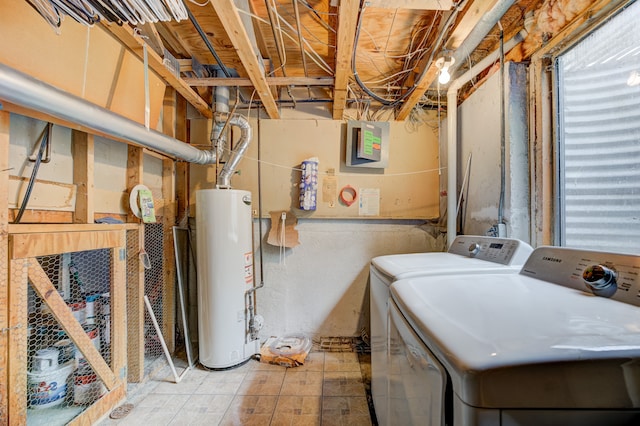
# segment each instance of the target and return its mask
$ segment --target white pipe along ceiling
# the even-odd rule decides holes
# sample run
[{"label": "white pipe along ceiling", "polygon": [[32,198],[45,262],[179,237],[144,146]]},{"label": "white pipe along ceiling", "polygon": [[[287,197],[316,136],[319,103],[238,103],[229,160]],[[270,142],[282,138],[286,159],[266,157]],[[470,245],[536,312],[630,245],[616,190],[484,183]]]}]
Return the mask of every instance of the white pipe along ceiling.
[{"label": "white pipe along ceiling", "polygon": [[[493,61],[483,61],[450,83],[447,95],[447,160],[448,164],[447,181],[447,247],[451,246],[456,236],[457,222],[457,98],[457,92],[460,87],[478,73],[486,68],[487,64],[496,60],[494,57]],[[465,58],[475,49],[513,4],[516,0],[504,0],[496,3],[494,7],[484,15],[473,30],[452,56],[456,59],[453,65],[463,63]],[[484,68],[478,68],[480,64],[485,64]],[[453,69],[449,71],[453,74]]]},{"label": "white pipe along ceiling", "polygon": [[180,160],[198,164],[214,164],[216,160],[216,154],[214,150],[202,150],[153,130],[147,130],[145,126],[134,121],[42,82],[3,64],[0,64],[0,99],[19,106],[41,112],[62,120],[73,122],[104,135],[115,137]]}]

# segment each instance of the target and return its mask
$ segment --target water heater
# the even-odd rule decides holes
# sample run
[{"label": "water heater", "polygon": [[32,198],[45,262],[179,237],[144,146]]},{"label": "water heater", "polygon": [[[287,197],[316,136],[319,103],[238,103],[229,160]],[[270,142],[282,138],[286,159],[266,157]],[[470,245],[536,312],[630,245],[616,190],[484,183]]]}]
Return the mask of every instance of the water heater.
[{"label": "water heater", "polygon": [[251,205],[251,192],[229,189],[208,189],[196,191],[196,221],[199,347],[199,360],[205,367],[217,369],[231,367],[241,364],[259,351],[259,340],[250,340],[249,325],[249,303],[245,293],[254,286],[253,271],[253,257]]}]

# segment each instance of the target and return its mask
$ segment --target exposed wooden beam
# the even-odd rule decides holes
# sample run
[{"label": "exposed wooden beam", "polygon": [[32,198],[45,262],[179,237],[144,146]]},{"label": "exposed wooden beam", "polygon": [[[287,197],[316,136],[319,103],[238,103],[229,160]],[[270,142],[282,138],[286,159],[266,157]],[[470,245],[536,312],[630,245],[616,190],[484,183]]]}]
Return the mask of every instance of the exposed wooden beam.
[{"label": "exposed wooden beam", "polygon": [[[175,215],[175,162],[170,159],[163,160],[162,183],[162,197],[164,201],[162,212],[163,236],[163,276],[163,302],[162,325],[165,342],[171,353],[175,350],[175,270],[175,259],[172,229],[176,222]],[[163,132],[175,138],[177,133],[177,93],[168,87],[165,91],[163,106]]]},{"label": "exposed wooden beam", "polygon": [[[296,77],[266,77],[266,83],[270,86],[333,86],[334,82],[334,78]],[[252,81],[247,78],[185,78],[184,81],[191,86],[204,86],[215,87],[219,86],[240,87],[252,87],[253,85]]]},{"label": "exposed wooden beam", "polygon": [[[144,161],[144,154],[142,148],[136,146],[128,145],[127,172],[127,192],[129,195],[135,186],[143,182],[143,175],[144,171],[143,167]],[[127,222],[132,223],[140,223],[140,219],[134,215],[132,211],[129,208]]]},{"label": "exposed wooden beam", "polygon": [[[0,260],[4,266],[7,264],[8,248],[8,192],[10,129],[10,113],[3,111],[0,114],[0,171],[2,171],[2,176],[0,182]],[[7,356],[9,350],[8,345],[9,341],[7,332],[0,332],[0,424],[9,424],[8,411],[8,396],[9,391],[8,382],[9,360]],[[9,322],[9,281],[6,267],[3,267],[3,271],[0,275],[0,330],[7,330]]]},{"label": "exposed wooden beam", "polygon": [[28,366],[26,354],[28,342],[27,329],[25,325],[28,321],[28,269],[28,259],[11,259],[9,263],[9,271],[8,306],[13,308],[8,310],[8,322],[6,328],[12,332],[5,333],[8,340],[8,350],[6,354],[8,361],[8,369],[4,371],[7,376],[6,388],[11,390],[7,394],[8,404],[6,417],[14,424],[27,425],[27,377],[26,373]]},{"label": "exposed wooden beam", "polygon": [[75,211],[74,216],[74,223],[94,223],[94,136],[84,132],[73,130],[72,135],[73,175],[74,183],[77,187]]},{"label": "exposed wooden beam", "polygon": [[[169,85],[173,87],[191,104],[205,117],[211,118],[213,114],[208,104],[188,85],[180,78],[176,77],[174,73],[163,65],[163,58],[158,55],[153,49],[147,49],[149,65],[151,69],[155,72]],[[144,57],[143,48],[145,42],[142,38],[135,35],[133,30],[130,26],[126,25],[119,26],[114,24],[108,24],[102,23],[103,27],[112,34],[140,58]]]},{"label": "exposed wooden beam", "polygon": [[280,116],[275,99],[271,92],[262,68],[254,51],[250,40],[233,0],[217,0],[210,3],[218,16],[241,61],[261,100],[270,118],[277,120]]},{"label": "exposed wooden beam", "polygon": [[[458,48],[467,37],[484,14],[494,6],[497,0],[474,0],[456,27],[446,43],[447,49],[454,50]],[[428,65],[428,69],[416,83],[416,88],[403,104],[396,116],[396,120],[401,121],[406,119],[409,115],[411,111],[434,81],[438,73],[438,69],[435,65],[435,60],[432,64],[418,65],[422,68]],[[419,68],[414,71],[418,72]]]},{"label": "exposed wooden beam", "polygon": [[454,50],[458,48],[477,24],[482,17],[486,13],[494,7],[498,0],[474,0],[456,26],[454,31],[449,38],[446,44],[446,48],[449,50]]},{"label": "exposed wooden beam", "polygon": [[360,0],[341,0],[338,15],[339,24],[337,34],[335,66],[335,82],[334,91],[333,118],[338,120],[342,119],[346,103],[348,82],[352,74],[351,69],[351,58],[354,47],[355,35],[360,4]]},{"label": "exposed wooden beam", "polygon": [[153,48],[154,51],[160,55],[164,55],[164,45],[161,37],[154,23],[149,22],[138,26],[141,32],[146,38],[149,46]]}]

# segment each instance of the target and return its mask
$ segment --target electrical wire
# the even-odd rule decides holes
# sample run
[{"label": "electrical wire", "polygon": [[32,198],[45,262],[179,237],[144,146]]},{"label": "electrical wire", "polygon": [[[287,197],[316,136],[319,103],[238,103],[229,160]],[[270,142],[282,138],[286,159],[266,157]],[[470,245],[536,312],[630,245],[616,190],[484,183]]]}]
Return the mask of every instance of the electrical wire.
[{"label": "electrical wire", "polygon": [[[302,168],[293,167],[271,162],[246,155],[244,155],[242,160],[249,160],[255,162],[259,165],[267,165],[276,168],[297,172],[302,172]],[[378,177],[384,178],[389,177],[408,176],[439,172],[446,169],[446,167],[438,167],[438,168],[407,172],[379,175]],[[339,173],[335,172],[333,176],[362,176],[361,174],[355,173]],[[328,171],[322,172],[320,171],[317,173],[329,176],[330,175]],[[223,149],[228,152],[232,151],[226,147]]]},{"label": "electrical wire", "polygon": [[[333,69],[323,60],[321,55],[315,51],[315,50],[305,39],[305,45],[309,48],[304,50],[308,57],[310,59],[321,69],[329,75],[334,75]],[[263,18],[250,12],[239,9],[238,8],[238,12],[245,14],[260,22],[270,25],[270,22]],[[284,30],[283,32],[284,36],[288,37],[292,41],[298,46],[298,40]],[[290,26],[285,20],[285,25]],[[292,26],[291,28],[294,32],[295,31]],[[312,56],[316,54],[316,57]]]},{"label": "electrical wire", "polygon": [[504,219],[505,188],[506,186],[506,156],[505,123],[505,106],[504,55],[504,32],[500,20],[498,23],[500,30],[500,80],[500,115],[501,119],[500,126],[500,189],[498,213],[498,224],[504,224]]},{"label": "electrical wire", "polygon": [[41,135],[40,145],[33,169],[21,204],[13,223],[19,223],[23,215],[31,195],[32,190],[35,183],[37,174],[39,169],[46,146],[50,141],[53,124],[49,122]]},{"label": "electrical wire", "polygon": [[[353,49],[352,60],[352,71],[356,82],[364,92],[383,105],[395,107],[399,105],[416,91],[417,86],[415,85],[401,95],[396,99],[392,100],[386,99],[378,95],[368,88],[364,82],[360,78],[357,72],[356,65],[356,59],[357,45],[360,35],[363,20],[363,16],[367,6],[365,4],[360,11],[356,27],[355,44],[356,48]],[[432,47],[430,56],[426,66],[422,70],[416,81],[420,81],[426,73],[435,56],[435,54],[440,48],[446,35],[455,22],[455,18],[463,6],[463,4],[469,0],[461,0],[454,8],[453,12],[449,16]]]},{"label": "electrical wire", "polygon": [[[327,46],[334,47],[334,46],[327,44],[329,43],[324,42],[318,37],[306,26],[302,22],[302,28],[303,28],[316,40],[320,43]],[[331,32],[336,33],[336,30],[330,26],[325,22],[321,19],[319,20],[320,24],[326,29]],[[295,20],[295,15],[290,12],[285,8],[284,7],[284,12],[288,15]],[[298,0],[292,0],[296,3],[302,3]],[[313,18],[318,18],[315,14]]]}]

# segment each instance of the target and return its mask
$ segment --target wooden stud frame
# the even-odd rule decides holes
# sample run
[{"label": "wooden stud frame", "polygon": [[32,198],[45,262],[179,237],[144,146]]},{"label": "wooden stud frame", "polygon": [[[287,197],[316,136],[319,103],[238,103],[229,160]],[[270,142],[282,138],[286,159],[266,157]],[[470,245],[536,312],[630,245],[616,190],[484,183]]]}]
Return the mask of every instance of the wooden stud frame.
[{"label": "wooden stud frame", "polygon": [[[10,387],[8,381],[8,366],[9,368],[8,346],[10,330],[9,325],[9,306],[8,267],[8,179],[3,178],[0,182],[0,424],[9,424],[8,413],[8,395]],[[0,173],[4,173],[9,167],[9,142],[10,114],[4,111],[0,111]]]},{"label": "wooden stud frame", "polygon": [[[27,388],[26,378],[27,364],[27,317],[28,307],[27,288],[29,284],[36,292],[106,386],[108,392],[74,419],[71,424],[77,425],[92,424],[122,401],[126,394],[126,319],[125,227],[119,226],[101,225],[103,230],[92,230],[72,232],[61,232],[65,227],[50,226],[51,233],[20,233],[10,234],[8,243],[10,264],[8,304],[11,308],[6,326],[9,330],[8,345],[8,355],[7,386],[12,390],[0,408],[0,413],[5,413],[11,424],[26,424]],[[111,254],[111,342],[112,366],[106,363],[47,276],[35,257],[40,256],[99,249],[111,249]],[[17,226],[12,229],[18,232],[23,226]]]}]

